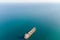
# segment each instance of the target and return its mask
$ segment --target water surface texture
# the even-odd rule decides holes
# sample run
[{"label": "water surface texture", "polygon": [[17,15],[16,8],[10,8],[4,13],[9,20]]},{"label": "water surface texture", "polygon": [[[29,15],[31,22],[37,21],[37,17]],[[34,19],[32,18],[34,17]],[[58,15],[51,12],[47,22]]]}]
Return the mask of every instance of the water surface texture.
[{"label": "water surface texture", "polygon": [[[37,31],[31,36],[32,37],[28,39],[31,40],[60,40],[60,4],[49,4],[43,3],[45,4],[41,3],[40,4],[36,3],[38,4],[34,3],[36,4],[30,3],[32,4],[28,3],[0,3],[0,40],[22,40],[22,36],[30,30],[31,28],[36,27],[37,29]],[[20,35],[21,38],[19,38]]]}]

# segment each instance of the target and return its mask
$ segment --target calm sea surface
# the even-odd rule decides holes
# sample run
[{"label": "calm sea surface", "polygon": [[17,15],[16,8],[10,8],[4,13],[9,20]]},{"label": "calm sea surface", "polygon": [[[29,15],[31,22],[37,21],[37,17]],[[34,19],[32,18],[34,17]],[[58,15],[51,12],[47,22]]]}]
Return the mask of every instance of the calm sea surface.
[{"label": "calm sea surface", "polygon": [[60,40],[60,4],[51,4],[43,3],[45,4],[41,3],[40,4],[34,3],[36,4],[30,3],[32,4],[28,3],[0,3],[0,40],[21,40],[23,39],[18,37],[20,36],[21,37],[31,29],[31,28],[36,27],[37,31],[31,36],[32,37],[28,39],[30,40]]}]

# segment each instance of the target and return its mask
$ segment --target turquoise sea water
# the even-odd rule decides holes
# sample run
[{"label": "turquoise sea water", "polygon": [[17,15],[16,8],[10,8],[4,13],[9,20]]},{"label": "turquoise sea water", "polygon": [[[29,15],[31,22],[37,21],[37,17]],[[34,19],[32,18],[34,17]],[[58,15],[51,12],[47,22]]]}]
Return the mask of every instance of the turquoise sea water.
[{"label": "turquoise sea water", "polygon": [[60,40],[60,4],[49,4],[43,3],[45,4],[41,3],[40,4],[36,3],[38,4],[34,3],[36,4],[30,3],[0,3],[0,40],[22,40],[21,38],[19,39],[19,35],[21,37],[25,34],[23,33],[27,33],[31,28],[36,27],[37,29],[37,31],[31,36],[32,37],[28,39],[31,40]]}]

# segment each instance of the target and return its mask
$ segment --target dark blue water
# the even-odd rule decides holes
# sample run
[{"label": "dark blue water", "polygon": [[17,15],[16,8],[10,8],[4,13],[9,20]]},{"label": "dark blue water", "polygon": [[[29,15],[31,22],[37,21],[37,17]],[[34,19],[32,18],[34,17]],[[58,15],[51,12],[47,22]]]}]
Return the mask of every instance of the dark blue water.
[{"label": "dark blue water", "polygon": [[[41,3],[40,4],[36,3],[35,4],[33,3],[29,4],[31,3],[0,3],[0,40],[22,40],[23,38],[22,37],[24,36],[24,33],[28,32],[31,28],[36,27],[37,29],[37,31],[33,34],[31,38],[28,39],[30,40],[60,40],[60,4],[49,4],[43,3],[45,4]],[[20,36],[21,38],[19,38]]]}]

